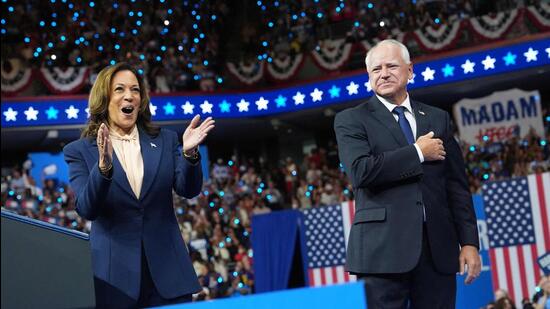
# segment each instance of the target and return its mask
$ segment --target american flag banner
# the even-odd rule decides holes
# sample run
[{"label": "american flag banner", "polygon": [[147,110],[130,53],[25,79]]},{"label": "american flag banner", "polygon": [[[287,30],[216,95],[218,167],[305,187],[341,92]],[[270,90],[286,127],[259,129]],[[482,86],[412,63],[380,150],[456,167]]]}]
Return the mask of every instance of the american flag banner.
[{"label": "american flag banner", "polygon": [[356,276],[350,275],[344,269],[347,242],[355,210],[353,201],[345,202],[340,205],[315,208],[304,211],[305,223],[306,244],[307,250],[309,286],[318,286],[356,281]]},{"label": "american flag banner", "polygon": [[549,207],[550,203],[550,172],[502,181],[489,182],[483,185],[482,191],[489,239],[489,253],[493,286],[493,290],[502,289],[507,290],[519,309],[523,298],[529,298],[535,293],[535,289],[540,279],[542,272],[537,263],[537,258],[550,250],[550,233],[549,229],[550,215]]}]

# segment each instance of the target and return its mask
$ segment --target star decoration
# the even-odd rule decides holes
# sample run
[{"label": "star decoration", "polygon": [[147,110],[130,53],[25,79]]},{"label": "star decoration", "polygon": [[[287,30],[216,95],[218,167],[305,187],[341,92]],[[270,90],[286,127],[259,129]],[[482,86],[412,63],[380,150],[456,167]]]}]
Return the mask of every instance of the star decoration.
[{"label": "star decoration", "polygon": [[463,73],[466,74],[470,73],[474,73],[474,70],[475,62],[471,62],[469,59],[465,60],[467,61],[460,66],[463,68]]},{"label": "star decoration", "polygon": [[279,95],[275,100],[277,108],[284,107],[286,107],[286,102],[287,98],[281,95]]},{"label": "star decoration", "polygon": [[192,114],[194,113],[194,109],[195,105],[190,103],[189,101],[186,101],[185,104],[181,105],[182,110],[183,108],[183,113],[186,114]]},{"label": "star decoration", "polygon": [[5,116],[6,122],[11,121],[16,121],[16,117],[18,113],[18,112],[14,110],[10,107],[9,107],[7,111],[3,112],[4,116]]},{"label": "star decoration", "polygon": [[414,84],[415,82],[416,75],[414,72],[412,75],[412,78],[407,81],[407,84]]},{"label": "star decoration", "polygon": [[86,115],[87,113],[87,118],[90,118],[90,109],[88,107],[85,109]]},{"label": "star decoration", "polygon": [[156,114],[157,106],[153,105],[155,104],[149,103],[149,108],[152,116],[155,116]]},{"label": "star decoration", "polygon": [[48,120],[52,119],[56,119],[58,118],[58,114],[59,110],[56,109],[52,106],[50,106],[46,111],[47,118]]},{"label": "star decoration", "polygon": [[224,99],[219,105],[219,106],[221,113],[229,113],[230,111],[231,104]]},{"label": "star decoration", "polygon": [[495,65],[496,60],[495,58],[491,58],[488,54],[485,59],[481,61],[484,66],[484,70],[494,69],[495,67],[494,63]]},{"label": "star decoration", "polygon": [[295,105],[304,104],[304,101],[305,95],[298,91],[293,97],[294,102],[295,100]]},{"label": "star decoration", "polygon": [[211,114],[212,112],[213,104],[209,103],[206,99],[200,106],[201,109],[203,114],[209,113]]},{"label": "star decoration", "polygon": [[372,90],[371,83],[370,85],[370,80],[366,82],[365,81],[364,85],[366,88],[367,92],[371,92]]},{"label": "star decoration", "polygon": [[447,64],[442,68],[442,72],[444,76],[445,77],[454,76],[454,71],[455,67],[450,65],[449,63],[445,63]]},{"label": "star decoration", "polygon": [[267,110],[268,108],[267,104],[268,106],[269,101],[264,99],[263,96],[261,98],[255,102],[258,110]]},{"label": "star decoration", "polygon": [[164,111],[165,111],[165,115],[174,115],[175,111],[175,107],[171,102],[167,102],[163,107]]},{"label": "star decoration", "polygon": [[334,84],[329,90],[330,97],[332,98],[336,98],[340,96],[340,92],[341,88],[337,87]]},{"label": "star decoration", "polygon": [[550,47],[549,47],[544,50],[547,52],[548,56],[549,59],[550,57]]},{"label": "star decoration", "polygon": [[77,109],[72,105],[70,105],[68,109],[65,110],[65,111],[67,115],[67,119],[77,119],[78,117],[79,109]]},{"label": "star decoration", "polygon": [[426,67],[426,69],[421,73],[424,79],[424,81],[433,80],[434,80],[434,78],[435,70],[431,69],[430,67]]},{"label": "star decoration", "polygon": [[248,102],[243,99],[237,103],[237,105],[240,113],[241,112],[248,112],[249,104],[249,102]]},{"label": "star decoration", "polygon": [[527,52],[524,53],[525,59],[526,57],[526,62],[537,61],[538,50],[534,50],[530,47]]},{"label": "star decoration", "polygon": [[37,116],[39,112],[40,111],[36,110],[31,106],[26,110],[25,109],[24,113],[26,116],[26,120],[29,121],[33,120],[37,120]]},{"label": "star decoration", "polygon": [[515,65],[516,63],[516,59],[517,55],[513,54],[510,52],[508,52],[503,58],[504,62],[505,60],[505,65],[507,66],[511,65]]},{"label": "star decoration", "polygon": [[322,99],[323,91],[321,91],[317,88],[315,88],[313,92],[310,93],[310,95],[312,98],[312,100],[313,102],[322,101]]},{"label": "star decoration", "polygon": [[359,85],[354,83],[355,82],[351,81],[346,88],[348,92],[348,95],[351,95],[358,94],[358,91]]}]

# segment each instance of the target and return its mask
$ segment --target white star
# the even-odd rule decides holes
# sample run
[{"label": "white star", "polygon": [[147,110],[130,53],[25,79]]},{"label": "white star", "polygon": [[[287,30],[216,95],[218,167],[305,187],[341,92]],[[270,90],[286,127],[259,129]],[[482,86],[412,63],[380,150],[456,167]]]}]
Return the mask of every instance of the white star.
[{"label": "white star", "polygon": [[488,54],[485,59],[482,61],[481,61],[484,66],[484,70],[493,69],[496,67],[494,65],[496,60],[495,58],[491,58]]},{"label": "white star", "polygon": [[[181,107],[183,110],[184,114],[193,114],[194,108],[195,106],[188,101],[186,101],[185,104],[181,105]],[[201,107],[202,109],[202,106]],[[204,114],[204,111],[203,112]]]},{"label": "white star", "polygon": [[546,48],[545,51],[547,52],[548,56],[549,59],[550,57],[550,47],[548,48]]},{"label": "white star", "polygon": [[156,114],[157,106],[156,106],[151,103],[149,105],[150,111],[152,116],[155,116]]},{"label": "white star", "polygon": [[269,101],[264,99],[263,96],[261,98],[255,102],[258,110],[266,110],[268,109],[267,104],[268,106]]},{"label": "white star", "polygon": [[352,80],[348,86],[346,86],[347,92],[348,90],[348,95],[358,94],[358,89],[359,85],[354,83]]},{"label": "white star", "polygon": [[238,106],[239,112],[248,112],[249,108],[249,102],[245,101],[243,97],[236,105]]},{"label": "white star", "polygon": [[310,93],[313,102],[321,101],[322,99],[323,91],[321,91],[317,88],[315,88],[313,92]]},{"label": "white star", "polygon": [[86,108],[85,111],[87,115],[87,118],[90,118],[90,109],[88,108]]},{"label": "white star", "polygon": [[33,120],[37,120],[37,116],[39,111],[34,109],[32,106],[30,107],[24,111],[24,113],[26,116],[26,120],[28,121]]},{"label": "white star", "polygon": [[471,62],[469,59],[465,60],[467,61],[460,66],[463,68],[463,73],[465,74],[469,73],[473,73],[474,71],[475,62]]},{"label": "white star", "polygon": [[370,85],[370,80],[364,83],[365,88],[366,86],[367,92],[371,92],[372,90],[371,83]]},{"label": "white star", "polygon": [[415,79],[416,75],[417,74],[413,73],[412,78],[407,81],[407,84],[413,84],[415,83]]},{"label": "white star", "polygon": [[200,106],[201,109],[203,114],[210,113],[212,113],[212,110],[213,104],[209,103],[206,99]]},{"label": "white star", "polygon": [[73,119],[71,118],[77,119],[78,117],[79,109],[76,109],[73,105],[69,105],[71,106],[67,109],[65,111],[67,115],[67,119]]},{"label": "white star", "polygon": [[434,78],[435,70],[433,70],[429,67],[425,67],[427,68],[421,73],[424,79],[424,81],[433,80],[434,80]]},{"label": "white star", "polygon": [[14,110],[10,107],[9,107],[7,111],[3,112],[4,116],[5,114],[6,122],[11,121],[16,121],[16,117],[18,113],[18,112]]},{"label": "white star", "polygon": [[304,101],[305,95],[300,93],[301,92],[297,92],[293,97],[294,102],[295,100],[295,105],[304,104]]},{"label": "white star", "polygon": [[537,61],[538,50],[534,50],[530,47],[527,52],[524,53],[524,55],[526,58],[526,62]]}]

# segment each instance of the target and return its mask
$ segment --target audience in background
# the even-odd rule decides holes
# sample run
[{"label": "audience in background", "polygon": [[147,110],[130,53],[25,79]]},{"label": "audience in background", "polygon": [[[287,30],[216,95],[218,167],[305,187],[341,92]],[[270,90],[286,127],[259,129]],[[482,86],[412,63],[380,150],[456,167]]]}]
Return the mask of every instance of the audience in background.
[{"label": "audience in background", "polygon": [[[223,86],[226,62],[246,62],[252,59],[266,60],[313,50],[324,44],[324,40],[344,38],[352,42],[385,38],[392,33],[411,31],[430,25],[443,24],[475,16],[508,10],[516,7],[541,2],[536,0],[520,1],[486,1],[476,0],[420,1],[397,0],[373,2],[365,0],[337,1],[320,0],[296,1],[256,1],[243,6],[230,5],[225,1],[158,1],[108,2],[32,1],[26,0],[2,6],[2,44],[2,60],[17,58],[34,68],[85,66],[91,67],[93,77],[102,68],[116,61],[126,61],[143,70],[152,92],[171,92],[189,90],[213,91],[216,84]],[[466,45],[479,44],[472,37]],[[86,93],[89,89],[83,88],[81,93]]]},{"label": "audience in background", "polygon": [[[352,189],[342,168],[334,161],[337,156],[335,144],[331,142],[328,151],[321,147],[313,149],[298,166],[291,158],[284,159],[276,166],[268,166],[264,160],[255,161],[249,158],[238,159],[234,157],[227,161],[219,159],[212,165],[209,179],[204,182],[202,193],[189,201],[174,195],[175,209],[183,237],[191,248],[194,265],[205,290],[198,297],[207,299],[252,293],[254,288],[253,257],[250,241],[250,222],[253,215],[290,208],[303,209],[337,204],[353,199]],[[486,142],[480,145],[469,145],[462,143],[472,193],[479,193],[482,182],[526,175],[537,172],[550,171],[549,148],[545,141],[549,140],[550,115],[545,111],[546,136],[542,139],[532,132],[524,139],[515,138],[503,143]],[[39,187],[29,173],[30,165],[27,161],[22,168],[2,169],[2,208],[30,217],[65,227],[86,232],[90,232],[90,224],[78,216],[74,207],[74,195],[70,187],[53,179],[40,179]],[[496,301],[495,308],[507,308],[509,300]]]}]

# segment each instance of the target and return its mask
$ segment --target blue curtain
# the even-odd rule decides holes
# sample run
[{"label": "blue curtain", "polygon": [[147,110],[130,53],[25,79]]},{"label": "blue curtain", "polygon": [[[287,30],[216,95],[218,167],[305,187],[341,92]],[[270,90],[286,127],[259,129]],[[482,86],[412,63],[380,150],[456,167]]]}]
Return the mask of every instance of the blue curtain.
[{"label": "blue curtain", "polygon": [[251,238],[254,255],[255,289],[257,293],[286,289],[288,284],[296,242],[302,233],[300,226],[303,226],[303,214],[295,210],[286,210],[260,215],[252,216],[252,233]]}]

